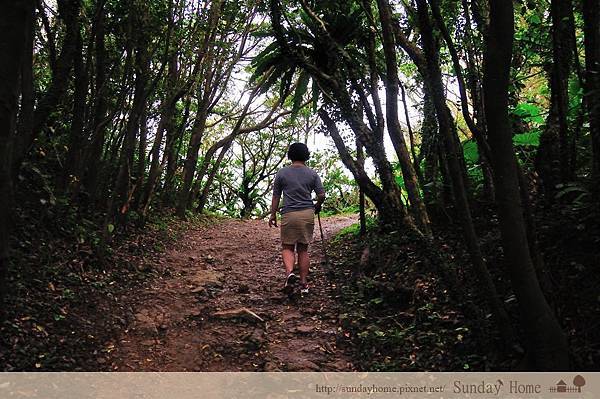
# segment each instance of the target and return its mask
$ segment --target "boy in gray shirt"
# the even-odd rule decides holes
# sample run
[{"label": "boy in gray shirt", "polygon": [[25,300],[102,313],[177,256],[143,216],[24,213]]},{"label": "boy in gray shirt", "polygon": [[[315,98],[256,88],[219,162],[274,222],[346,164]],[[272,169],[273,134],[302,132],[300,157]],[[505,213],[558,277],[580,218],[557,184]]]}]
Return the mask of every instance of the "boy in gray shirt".
[{"label": "boy in gray shirt", "polygon": [[[294,143],[289,147],[288,156],[292,164],[279,170],[275,178],[269,225],[277,227],[277,220],[276,213],[279,207],[281,197],[283,193],[284,202],[281,212],[281,236],[283,261],[286,269],[286,277],[284,289],[289,295],[293,290],[293,285],[297,278],[293,272],[295,260],[295,252],[297,252],[300,271],[300,285],[302,294],[308,293],[307,277],[310,263],[308,251],[308,245],[312,241],[314,226],[314,214],[319,212],[325,199],[325,192],[321,180],[315,171],[307,167],[305,163],[309,158],[310,154],[306,145],[302,143]],[[317,195],[317,201],[314,205],[311,197],[313,190]]]},{"label": "boy in gray shirt", "polygon": [[[284,214],[288,212],[300,210],[309,208],[314,209],[314,205],[311,196],[313,190],[317,194],[325,192],[320,178],[314,170],[304,165],[292,165],[279,170],[274,181],[273,195],[277,197],[281,197],[283,191],[283,206],[280,213]],[[285,191],[283,188],[285,184]]]}]

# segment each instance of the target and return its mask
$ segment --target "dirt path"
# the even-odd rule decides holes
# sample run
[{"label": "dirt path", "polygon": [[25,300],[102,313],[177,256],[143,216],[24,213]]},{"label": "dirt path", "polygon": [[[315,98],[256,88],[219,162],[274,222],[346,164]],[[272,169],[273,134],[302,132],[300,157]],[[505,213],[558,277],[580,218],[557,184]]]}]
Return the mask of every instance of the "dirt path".
[{"label": "dirt path", "polygon": [[[353,369],[350,356],[344,349],[342,332],[338,330],[338,305],[335,298],[335,288],[325,275],[319,240],[312,246],[311,291],[308,296],[288,298],[281,293],[284,272],[279,252],[279,229],[271,229],[262,221],[245,221],[231,220],[206,228],[190,231],[177,248],[167,252],[161,260],[168,268],[171,276],[155,280],[141,292],[132,293],[128,300],[132,305],[132,318],[110,355],[115,370],[129,371],[349,371]],[[331,217],[323,220],[325,235],[329,236],[355,221],[355,217]],[[316,225],[315,238],[320,236]]]}]

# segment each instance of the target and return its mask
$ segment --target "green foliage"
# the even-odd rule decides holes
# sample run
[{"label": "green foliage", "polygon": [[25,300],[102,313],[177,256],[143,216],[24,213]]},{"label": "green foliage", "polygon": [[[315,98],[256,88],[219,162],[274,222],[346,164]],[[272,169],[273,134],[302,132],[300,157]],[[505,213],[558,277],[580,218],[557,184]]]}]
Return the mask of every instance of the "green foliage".
[{"label": "green foliage", "polygon": [[514,116],[520,118],[525,122],[534,124],[534,126],[538,126],[544,123],[544,119],[540,108],[534,104],[530,103],[519,103],[512,112]]},{"label": "green foliage", "polygon": [[[265,47],[258,55],[254,57],[251,64],[252,74],[249,79],[250,84],[256,81],[267,74],[267,78],[261,88],[261,92],[264,93],[279,83],[279,94],[280,98],[287,99],[290,93],[295,75],[296,77],[296,83],[292,98],[292,115],[296,116],[300,110],[302,104],[309,84],[312,79],[310,75],[305,71],[298,71],[297,67],[283,54],[278,46],[278,43],[274,41]],[[313,79],[312,90],[312,95],[313,109],[318,101],[319,95],[319,89]]]},{"label": "green foliage", "polygon": [[310,75],[306,71],[302,71],[299,76],[298,81],[297,87],[294,93],[293,100],[292,115],[296,115],[300,109],[303,101],[303,98],[307,90],[310,79]]},{"label": "green foliage", "polygon": [[463,145],[463,153],[467,164],[475,164],[479,159],[479,155],[477,145],[475,141],[473,140],[469,140],[462,143]]},{"label": "green foliage", "polygon": [[539,147],[539,142],[541,131],[533,131],[535,132],[517,134],[513,136],[513,145],[518,146],[529,147],[527,146],[535,147]]},{"label": "green foliage", "polygon": [[[339,231],[336,235],[333,240],[335,242],[340,242],[344,240],[351,239],[360,235],[360,223],[355,223],[346,227],[345,227]],[[377,219],[371,216],[367,215],[366,218],[366,223],[367,231],[371,231],[377,228]],[[353,210],[354,214],[359,210]]]},{"label": "green foliage", "polygon": [[359,190],[356,183],[349,173],[340,163],[336,153],[328,149],[321,149],[312,152],[309,166],[315,169],[320,176],[327,196],[326,201],[323,206],[323,212],[327,215],[340,214],[358,211]]}]

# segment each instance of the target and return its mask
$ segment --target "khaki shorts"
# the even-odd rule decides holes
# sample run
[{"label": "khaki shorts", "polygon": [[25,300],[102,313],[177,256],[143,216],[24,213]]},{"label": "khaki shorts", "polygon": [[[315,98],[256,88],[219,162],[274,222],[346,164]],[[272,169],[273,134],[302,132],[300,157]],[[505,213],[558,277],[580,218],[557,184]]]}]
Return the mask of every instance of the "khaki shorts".
[{"label": "khaki shorts", "polygon": [[308,244],[312,241],[314,229],[314,209],[310,208],[302,210],[287,212],[282,215],[281,224],[281,240],[282,244],[290,245],[294,245],[298,243]]}]

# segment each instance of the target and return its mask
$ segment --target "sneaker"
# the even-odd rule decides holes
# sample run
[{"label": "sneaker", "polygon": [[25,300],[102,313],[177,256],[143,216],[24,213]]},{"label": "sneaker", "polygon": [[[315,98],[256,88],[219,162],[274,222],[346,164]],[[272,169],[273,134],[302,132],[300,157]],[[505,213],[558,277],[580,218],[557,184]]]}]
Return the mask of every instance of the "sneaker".
[{"label": "sneaker", "polygon": [[298,279],[298,277],[292,272],[287,276],[283,289],[287,294],[289,294],[293,291],[293,287]]},{"label": "sneaker", "polygon": [[309,292],[309,288],[308,284],[305,284],[301,285],[300,293],[302,294],[302,295],[310,293]]}]

